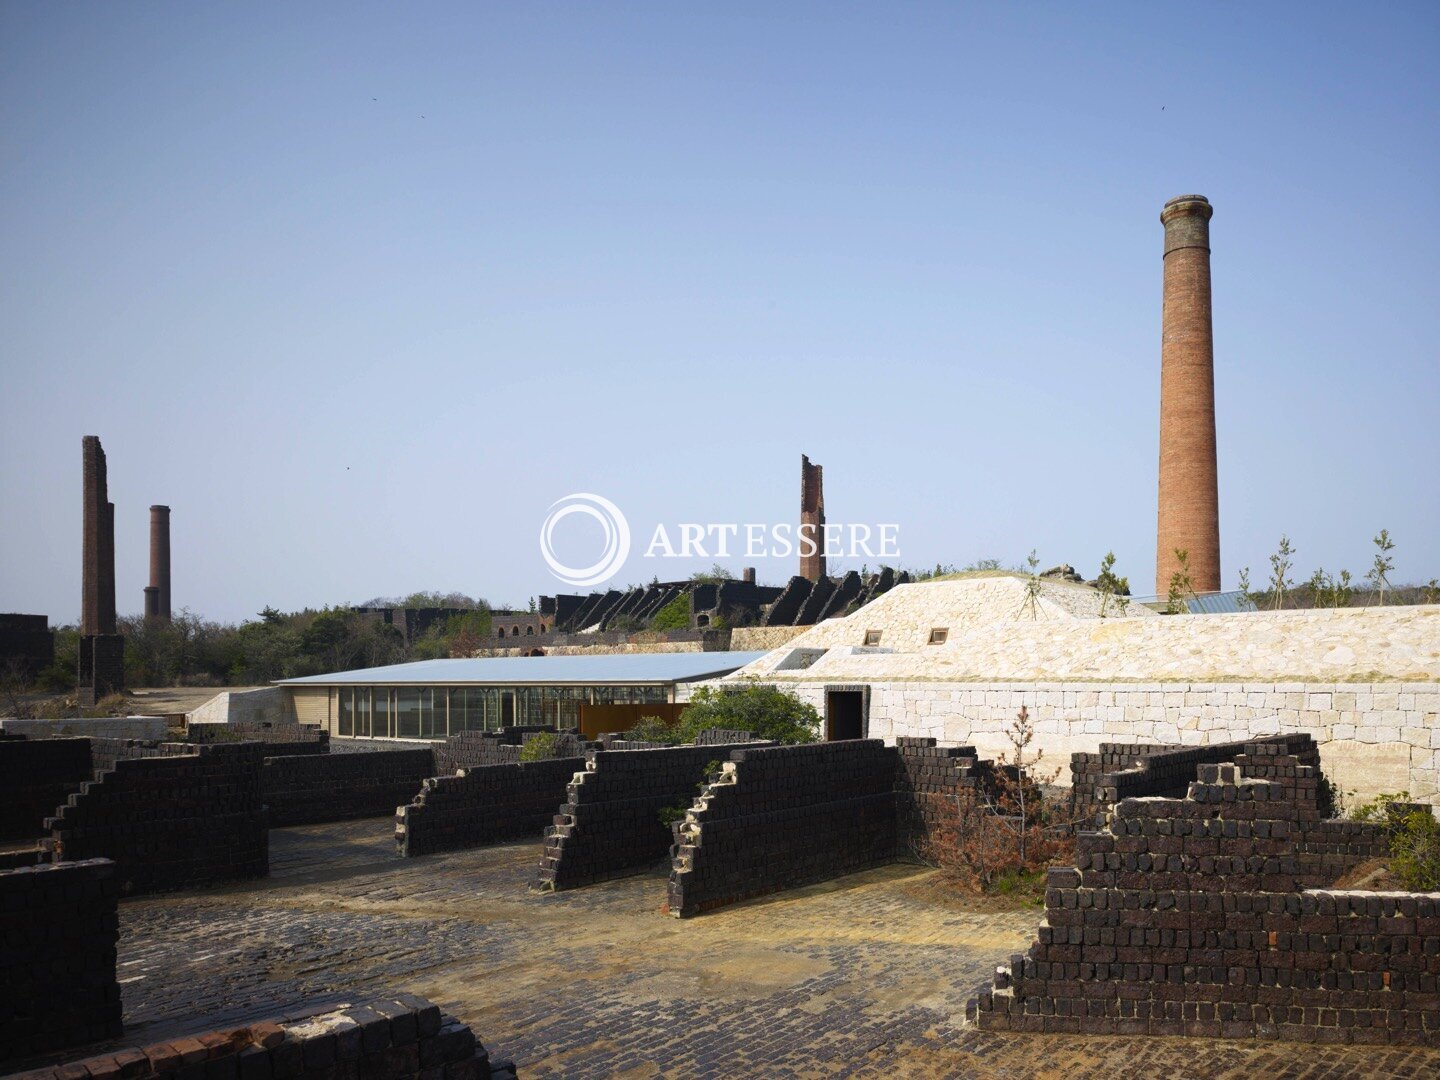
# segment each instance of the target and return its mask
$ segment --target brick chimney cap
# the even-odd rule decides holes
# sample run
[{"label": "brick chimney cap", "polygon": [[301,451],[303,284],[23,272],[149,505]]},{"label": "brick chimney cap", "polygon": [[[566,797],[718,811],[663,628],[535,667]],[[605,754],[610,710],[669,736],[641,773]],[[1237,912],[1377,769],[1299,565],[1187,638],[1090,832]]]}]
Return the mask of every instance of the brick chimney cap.
[{"label": "brick chimney cap", "polygon": [[163,511],[167,513],[170,512],[170,507],[166,505],[161,505],[157,504],[155,505],[151,505],[149,509],[152,511]]},{"label": "brick chimney cap", "polygon": [[1161,212],[1160,218],[1163,223],[1174,217],[1197,215],[1202,216],[1208,220],[1213,214],[1213,208],[1206,197],[1196,194],[1187,194],[1170,199],[1164,205]]}]

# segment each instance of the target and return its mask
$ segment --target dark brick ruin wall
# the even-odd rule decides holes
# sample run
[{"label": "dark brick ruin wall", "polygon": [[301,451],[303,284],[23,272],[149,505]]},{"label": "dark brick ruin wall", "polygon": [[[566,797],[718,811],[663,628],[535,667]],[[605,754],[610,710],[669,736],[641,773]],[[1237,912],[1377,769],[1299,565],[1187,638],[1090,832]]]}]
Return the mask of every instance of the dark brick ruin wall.
[{"label": "dark brick ruin wall", "polygon": [[87,738],[58,738],[41,740],[11,739],[0,740],[0,841],[39,839],[45,832],[45,822],[70,795],[92,776],[91,745]]},{"label": "dark brick ruin wall", "polygon": [[238,743],[233,746],[187,747],[184,755],[167,754],[168,747],[155,748],[153,756],[124,758],[68,799],[49,822],[51,851],[56,862],[103,858],[115,860],[117,878],[126,893],[144,893],[199,886],[227,880],[266,876],[268,869],[268,823],[260,788],[260,748]]},{"label": "dark brick ruin wall", "polygon": [[241,1028],[214,1031],[138,1048],[120,1049],[63,1066],[40,1068],[20,1075],[29,1080],[147,1080],[164,1077],[179,1080],[277,1080],[303,1077],[312,1080],[515,1080],[514,1063],[493,1061],[468,1027],[424,999],[407,994],[396,994],[321,1013],[303,1013]]},{"label": "dark brick ruin wall", "polygon": [[897,855],[896,751],[879,740],[857,740],[732,751],[727,772],[707,787],[679,831],[669,886],[669,911],[676,916],[686,916],[746,898],[810,884],[893,861]]},{"label": "dark brick ruin wall", "polygon": [[115,1037],[121,1034],[121,999],[116,974],[118,888],[113,863],[101,859],[0,871],[0,1053],[0,1065],[33,1055]]},{"label": "dark brick ruin wall", "polygon": [[724,761],[740,746],[720,745],[638,750],[594,751],[587,755],[586,766],[568,785],[566,799],[548,836],[536,885],[543,889],[567,889],[638,872],[664,858],[672,842],[671,829],[660,821],[661,809],[690,803],[698,793],[706,766],[713,761]]},{"label": "dark brick ruin wall", "polygon": [[967,1009],[981,1028],[994,1030],[1276,1038],[1305,1042],[1440,1043],[1440,895],[1354,892],[1325,888],[1325,883],[1389,847],[1383,826],[1320,819],[1318,772],[1274,745],[1252,745],[1231,764],[1201,764],[1185,798],[1126,799],[1117,805],[1100,832],[1080,834],[1077,867],[1049,871],[1045,920],[1028,954],[1015,957]]},{"label": "dark brick ruin wall", "polygon": [[1071,758],[1071,819],[1092,821],[1096,826],[1103,825],[1105,812],[1124,798],[1154,796],[1183,796],[1189,784],[1196,779],[1198,765],[1233,761],[1250,744],[1279,746],[1280,752],[1296,755],[1302,763],[1318,770],[1320,765],[1318,748],[1309,734],[1281,735],[1200,746],[1149,744],[1102,743],[1097,753],[1074,753]]},{"label": "dark brick ruin wall", "polygon": [[979,759],[973,747],[938,747],[934,738],[899,737],[896,742],[895,786],[898,841],[902,852],[935,863],[956,841],[955,831],[959,820],[959,800],[977,797],[982,790],[994,790],[991,762]]},{"label": "dark brick ruin wall", "polygon": [[425,779],[435,775],[435,753],[428,748],[365,753],[267,757],[264,762],[260,780],[272,827],[394,815],[399,807],[410,802]]},{"label": "dark brick ruin wall", "polygon": [[0,615],[0,673],[7,673],[12,667],[24,678],[34,680],[42,670],[54,664],[54,637],[48,626],[48,618],[44,615],[35,615],[7,613]]},{"label": "dark brick ruin wall", "polygon": [[522,763],[468,767],[461,775],[428,778],[409,805],[399,807],[396,816],[396,838],[399,855],[410,856],[465,849],[509,839],[541,837],[554,818],[557,806],[564,801],[568,785],[576,772],[585,769],[584,757],[572,757]]},{"label": "dark brick ruin wall", "polygon": [[264,748],[264,756],[288,756],[330,753],[329,733],[315,725],[277,724],[266,721],[252,721],[224,724],[194,724],[187,727],[184,737],[184,742],[202,745],[243,741],[261,743]]},{"label": "dark brick ruin wall", "polygon": [[453,735],[434,747],[436,764],[435,775],[451,775],[460,769],[483,765],[519,763],[522,746],[532,735],[544,733],[557,735],[556,749],[558,756],[579,756],[585,748],[577,730],[573,729],[557,732],[555,728],[542,725],[524,725],[503,728],[500,732],[467,731]]}]

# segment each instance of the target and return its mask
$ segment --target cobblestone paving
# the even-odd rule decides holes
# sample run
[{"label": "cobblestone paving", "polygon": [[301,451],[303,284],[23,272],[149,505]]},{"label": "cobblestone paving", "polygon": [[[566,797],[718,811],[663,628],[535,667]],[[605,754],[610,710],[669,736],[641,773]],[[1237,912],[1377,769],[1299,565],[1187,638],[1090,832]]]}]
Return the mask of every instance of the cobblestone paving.
[{"label": "cobblestone paving", "polygon": [[526,888],[538,858],[538,844],[526,843],[410,860],[395,859],[388,818],[274,831],[271,879],[230,888],[128,901],[122,905],[120,962],[129,1044],[398,988],[427,996],[468,1023],[496,1056],[515,1058],[524,1077],[1041,1077],[1062,1076],[1267,1077],[1432,1076],[1440,1072],[1440,1052],[1189,1040],[1010,1035],[963,1028],[964,1002],[998,962],[1029,943],[1039,912],[979,912],[937,898],[920,867],[895,866],[684,921],[660,915],[665,878],[658,872],[562,894],[532,894]]}]

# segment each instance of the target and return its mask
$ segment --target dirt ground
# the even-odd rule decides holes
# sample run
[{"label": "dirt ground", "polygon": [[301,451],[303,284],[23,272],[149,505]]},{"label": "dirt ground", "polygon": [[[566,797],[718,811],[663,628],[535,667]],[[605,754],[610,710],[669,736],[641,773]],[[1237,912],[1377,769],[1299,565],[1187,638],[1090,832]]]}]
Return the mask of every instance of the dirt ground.
[{"label": "dirt ground", "polygon": [[947,889],[932,870],[900,864],[680,921],[660,913],[665,891],[662,871],[555,895],[528,891],[540,850],[533,841],[401,861],[394,854],[390,819],[272,831],[272,874],[268,880],[198,892],[122,902],[120,969],[129,1046],[293,1010],[404,990],[425,995],[468,1023],[494,1055],[516,1059],[522,1077],[1138,1077],[1252,1077],[1433,1076],[1440,1072],[1440,1051],[1214,1041],[983,1033],[964,1025],[965,1002],[1000,962],[1027,946],[1043,913],[1030,906],[972,901]]}]

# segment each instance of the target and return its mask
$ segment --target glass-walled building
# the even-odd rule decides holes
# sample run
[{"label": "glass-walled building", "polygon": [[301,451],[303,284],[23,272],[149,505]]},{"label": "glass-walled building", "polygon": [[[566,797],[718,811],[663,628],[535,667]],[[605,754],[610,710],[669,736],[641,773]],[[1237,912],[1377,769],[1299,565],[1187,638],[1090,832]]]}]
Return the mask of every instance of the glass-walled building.
[{"label": "glass-walled building", "polygon": [[289,690],[298,722],[316,724],[339,737],[438,739],[467,730],[497,731],[506,726],[542,725],[564,730],[580,727],[581,710],[588,705],[636,705],[673,703],[676,684],[721,677],[761,657],[761,652],[704,652],[488,658],[425,661],[280,681],[276,684]]}]

